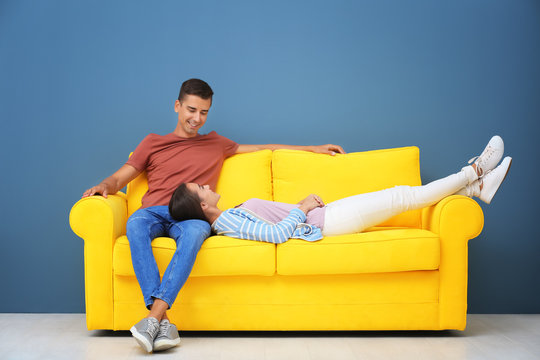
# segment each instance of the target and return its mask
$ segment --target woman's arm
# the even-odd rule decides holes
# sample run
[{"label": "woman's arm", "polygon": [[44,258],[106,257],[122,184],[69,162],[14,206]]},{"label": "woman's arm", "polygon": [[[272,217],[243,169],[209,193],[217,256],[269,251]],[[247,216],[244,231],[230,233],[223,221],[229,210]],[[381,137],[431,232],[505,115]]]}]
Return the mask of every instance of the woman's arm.
[{"label": "woman's arm", "polygon": [[312,210],[318,207],[322,207],[326,205],[324,203],[322,200],[319,196],[314,194],[310,194],[310,195],[298,203],[299,207],[299,209],[303,211],[306,215]]},{"label": "woman's arm", "polygon": [[298,224],[302,223],[306,220],[306,216],[303,211],[298,208],[293,208],[285,219],[275,224],[269,224],[248,213],[241,209],[235,209],[232,211],[226,211],[221,214],[214,224],[214,228],[218,235],[224,235],[241,239],[261,241],[277,244],[285,243],[293,234]]}]

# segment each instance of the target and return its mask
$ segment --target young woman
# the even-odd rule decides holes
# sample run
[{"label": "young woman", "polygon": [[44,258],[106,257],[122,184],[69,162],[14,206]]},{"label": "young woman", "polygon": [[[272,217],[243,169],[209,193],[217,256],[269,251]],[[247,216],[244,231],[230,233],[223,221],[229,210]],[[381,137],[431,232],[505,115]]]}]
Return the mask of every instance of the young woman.
[{"label": "young woman", "polygon": [[324,236],[331,236],[359,232],[376,225],[402,212],[427,207],[452,194],[459,194],[471,197],[475,196],[489,204],[508,172],[513,158],[507,157],[497,166],[504,152],[504,145],[500,136],[493,136],[481,155],[470,160],[471,165],[465,167],[459,172],[422,186],[399,186],[379,191],[361,194],[341,199],[325,205],[318,195],[310,195],[296,205],[257,199],[250,199],[234,208],[223,211],[217,207],[220,195],[212,191],[207,184],[203,186],[193,183],[183,183],[175,191],[169,204],[169,210],[172,217],[177,220],[200,219],[208,221],[216,234],[237,238],[275,243],[282,243],[293,237],[310,241],[320,240]]}]

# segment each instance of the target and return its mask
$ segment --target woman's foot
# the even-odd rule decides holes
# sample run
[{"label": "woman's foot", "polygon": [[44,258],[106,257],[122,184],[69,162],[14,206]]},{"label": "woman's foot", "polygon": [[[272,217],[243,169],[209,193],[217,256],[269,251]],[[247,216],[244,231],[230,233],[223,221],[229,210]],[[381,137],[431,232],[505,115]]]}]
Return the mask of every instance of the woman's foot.
[{"label": "woman's foot", "polygon": [[474,168],[479,178],[480,177],[485,176],[490,171],[495,168],[501,159],[503,155],[504,151],[504,142],[500,136],[496,135],[491,138],[483,152],[480,155],[470,159],[468,163]]},{"label": "woman's foot", "polygon": [[512,161],[512,157],[505,157],[499,166],[482,177],[478,180],[468,185],[457,194],[471,197],[474,196],[479,198],[486,203],[489,204],[502,183],[506,177],[511,166]]}]

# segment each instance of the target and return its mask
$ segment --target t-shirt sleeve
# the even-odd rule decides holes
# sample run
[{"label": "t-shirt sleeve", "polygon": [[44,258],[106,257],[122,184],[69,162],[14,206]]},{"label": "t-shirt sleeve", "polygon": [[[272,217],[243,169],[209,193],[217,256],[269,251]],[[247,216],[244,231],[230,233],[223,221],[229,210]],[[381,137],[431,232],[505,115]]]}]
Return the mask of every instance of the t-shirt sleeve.
[{"label": "t-shirt sleeve", "polygon": [[229,139],[220,135],[221,140],[224,151],[225,158],[231,156],[235,154],[237,149],[238,149],[239,144],[238,144],[232,140]]},{"label": "t-shirt sleeve", "polygon": [[149,159],[151,152],[151,138],[148,134],[141,142],[133,152],[126,164],[132,166],[139,171],[145,171],[148,164]]}]

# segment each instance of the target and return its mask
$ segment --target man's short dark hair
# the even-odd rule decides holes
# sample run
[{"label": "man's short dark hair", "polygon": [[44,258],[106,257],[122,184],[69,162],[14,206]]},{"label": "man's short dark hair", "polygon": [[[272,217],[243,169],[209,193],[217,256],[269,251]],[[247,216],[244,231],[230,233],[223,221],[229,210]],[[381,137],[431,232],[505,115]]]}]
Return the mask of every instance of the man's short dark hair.
[{"label": "man's short dark hair", "polygon": [[174,192],[169,203],[169,212],[173,219],[180,221],[194,219],[198,219],[208,221],[200,204],[201,201],[197,194],[188,189],[185,183],[181,183]]},{"label": "man's short dark hair", "polygon": [[198,79],[189,79],[184,82],[181,86],[179,94],[178,99],[181,103],[183,101],[186,95],[195,95],[203,99],[212,99],[213,91],[209,85],[205,81]]}]

